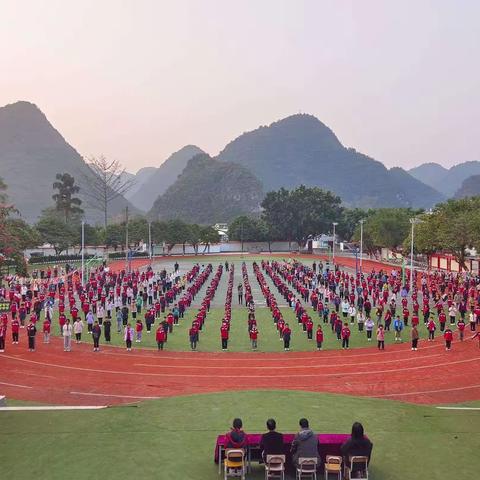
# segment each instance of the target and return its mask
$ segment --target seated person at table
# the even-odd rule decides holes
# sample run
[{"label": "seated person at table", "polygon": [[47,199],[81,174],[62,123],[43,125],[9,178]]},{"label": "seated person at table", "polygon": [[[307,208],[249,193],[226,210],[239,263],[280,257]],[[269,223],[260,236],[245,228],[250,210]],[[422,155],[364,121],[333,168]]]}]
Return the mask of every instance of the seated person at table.
[{"label": "seated person at table", "polygon": [[226,433],[225,437],[225,448],[242,448],[240,449],[246,448],[248,442],[246,433],[242,429],[243,424],[241,418],[234,418],[232,426],[230,432]]},{"label": "seated person at table", "polygon": [[284,445],[283,440],[283,435],[275,430],[276,428],[276,423],[274,419],[268,419],[266,423],[267,428],[268,432],[262,435],[260,443],[260,449],[262,453],[262,457],[265,461],[267,455],[284,455],[285,453]]},{"label": "seated person at table", "polygon": [[319,462],[319,450],[318,437],[309,427],[308,419],[302,418],[299,422],[301,429],[295,436],[291,447],[292,459],[296,466],[298,463],[298,459],[303,457],[306,458],[316,458]]},{"label": "seated person at table", "polygon": [[[373,446],[372,442],[364,436],[364,430],[362,424],[356,421],[352,426],[352,431],[351,438],[344,443],[341,447],[341,451],[344,458],[344,462],[348,465],[350,456],[364,456],[368,457],[368,461],[370,461],[371,454]],[[353,470],[351,477],[354,478],[359,470]]]}]

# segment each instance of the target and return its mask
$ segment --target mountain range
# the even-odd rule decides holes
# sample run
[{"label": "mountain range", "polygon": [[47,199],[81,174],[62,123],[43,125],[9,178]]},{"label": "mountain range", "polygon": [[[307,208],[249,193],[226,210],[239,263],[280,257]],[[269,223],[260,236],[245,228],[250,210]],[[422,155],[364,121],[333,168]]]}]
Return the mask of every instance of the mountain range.
[{"label": "mountain range", "polygon": [[[7,192],[9,201],[13,203],[26,221],[32,223],[37,220],[43,209],[53,205],[53,185],[57,173],[68,173],[75,177],[77,183],[81,188],[79,196],[83,201],[82,207],[87,221],[94,223],[102,221],[102,213],[90,205],[88,199],[82,195],[82,190],[88,188],[89,179],[93,179],[94,174],[80,155],[61,135],[50,123],[42,112],[34,104],[22,101],[0,108],[0,175],[8,186]],[[123,197],[118,197],[110,204],[110,216],[114,217],[122,213],[127,204],[133,213],[139,211]]]},{"label": "mountain range", "polygon": [[[341,197],[345,205],[351,207],[414,207],[429,208],[455,194],[464,180],[475,174],[480,174],[480,162],[467,162],[448,169],[434,163],[426,163],[408,171],[401,168],[388,169],[380,162],[341,143],[332,130],[312,115],[297,114],[242,134],[226,145],[217,157],[212,158],[197,146],[186,145],[157,166],[141,168],[135,175],[125,172],[125,177],[134,180],[135,184],[124,196],[115,200],[111,207],[111,216],[116,217],[128,204],[134,214],[149,211],[150,218],[176,218],[199,223],[212,223],[229,221],[238,214],[259,212],[264,193],[281,187],[290,188],[300,185],[315,186],[330,190]],[[82,181],[80,171],[94,175],[78,152],[70,146],[36,106],[28,102],[17,103],[0,108],[0,175],[8,186],[9,197],[27,221],[34,222],[43,208],[52,205],[52,186],[56,173],[69,173],[77,179],[82,190],[88,188],[88,182]],[[100,222],[101,214],[84,201],[87,221]]]},{"label": "mountain range", "polygon": [[448,169],[436,163],[425,163],[408,171],[413,177],[437,190],[447,197],[452,197],[457,191],[468,177],[480,174],[480,161],[469,161],[455,165]]}]

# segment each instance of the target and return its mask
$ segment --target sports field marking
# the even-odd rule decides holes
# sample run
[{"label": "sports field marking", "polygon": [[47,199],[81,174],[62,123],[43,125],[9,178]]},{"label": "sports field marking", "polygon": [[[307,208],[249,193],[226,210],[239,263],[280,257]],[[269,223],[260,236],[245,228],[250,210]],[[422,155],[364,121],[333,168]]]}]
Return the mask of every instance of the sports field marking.
[{"label": "sports field marking", "polygon": [[13,406],[11,407],[0,407],[0,411],[41,411],[62,410],[90,410],[103,409],[108,407],[106,406]]},{"label": "sports field marking", "polygon": [[435,408],[443,410],[465,410],[480,411],[480,407],[435,407]]},{"label": "sports field marking", "polygon": [[[354,362],[356,363],[332,364],[317,364],[285,366],[282,365],[281,370],[292,369],[323,368],[329,368],[372,365],[372,362],[366,362],[360,363]],[[213,366],[193,365],[180,365],[158,364],[146,364],[139,363],[132,366],[145,367],[172,368],[199,369],[223,369],[226,367],[222,365]],[[417,361],[423,359],[429,359],[435,357],[442,356],[442,354],[434,354],[432,355],[415,357],[415,356],[399,360],[400,359],[382,361],[382,364],[403,362],[410,361]],[[262,370],[277,369],[279,366],[248,366],[244,368]]]},{"label": "sports field marking", "polygon": [[10,386],[11,387],[24,388],[29,389],[34,388],[31,386],[22,385],[9,383],[4,382],[0,382],[0,385]]},{"label": "sports field marking", "polygon": [[[110,345],[106,346],[106,348],[120,351],[102,351],[101,355],[137,357],[146,359],[149,358],[175,360],[187,360],[191,358],[206,360],[210,360],[225,359],[239,361],[280,361],[315,360],[320,359],[324,360],[333,359],[338,360],[345,351],[339,349],[337,355],[325,355],[325,351],[320,352],[315,349],[308,351],[297,351],[292,350],[281,354],[277,356],[273,356],[275,352],[250,351],[238,352],[204,351],[198,350],[194,352],[187,350],[183,352],[171,352],[177,355],[170,355],[164,351],[155,355],[150,355],[149,352],[158,351],[154,348],[150,347],[139,347],[138,351],[147,352],[144,354],[137,354],[125,351],[125,347]],[[347,352],[348,358],[357,357],[373,356],[377,357],[379,355],[386,356],[396,354],[408,354],[413,355],[410,348],[401,349],[388,349],[381,353],[376,348],[361,346],[363,347],[354,347]],[[424,346],[420,343],[422,351],[427,349],[440,348],[444,351],[444,344],[439,343],[434,345],[428,344]],[[354,353],[354,350],[368,349],[372,352],[364,353]],[[178,356],[179,353],[184,353],[184,356]],[[248,358],[241,358],[241,356],[248,356]],[[403,343],[407,346],[407,341]],[[332,349],[327,351],[336,351]],[[403,357],[397,360],[403,360]]]},{"label": "sports field marking", "polygon": [[158,399],[163,397],[155,396],[143,396],[121,395],[111,394],[95,393],[83,392],[71,391],[70,394],[75,395],[93,396],[100,397],[110,397],[119,398],[140,399]]},{"label": "sports field marking", "polygon": [[455,391],[459,391],[463,390],[470,389],[480,388],[480,384],[475,385],[460,387],[446,389],[442,389],[425,391],[420,391],[405,393],[396,393],[380,395],[373,395],[376,397],[387,397],[406,396],[426,394],[439,393]]},{"label": "sports field marking", "polygon": [[[6,355],[4,358],[50,367],[59,368],[70,370],[121,375],[123,376],[127,375],[142,376],[186,378],[212,378],[212,375],[189,374],[136,372],[108,370],[53,364],[14,357]],[[329,373],[307,374],[295,374],[295,378],[318,377],[331,377],[365,375],[365,373],[372,375],[401,372],[431,368],[431,365],[424,365],[420,366],[384,370],[372,370],[368,372],[363,371],[359,372],[343,372]],[[272,378],[277,379],[281,375],[215,375],[215,378]],[[449,366],[457,364],[461,364],[480,361],[480,357],[476,358],[436,364],[436,367]]]}]

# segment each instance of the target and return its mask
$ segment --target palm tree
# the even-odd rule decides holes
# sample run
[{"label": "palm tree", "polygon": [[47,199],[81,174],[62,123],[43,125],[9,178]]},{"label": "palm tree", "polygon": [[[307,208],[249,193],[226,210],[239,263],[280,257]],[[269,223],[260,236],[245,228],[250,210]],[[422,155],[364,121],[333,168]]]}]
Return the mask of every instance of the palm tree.
[{"label": "palm tree", "polygon": [[56,180],[53,184],[53,188],[59,191],[52,196],[52,197],[56,204],[56,209],[64,214],[65,223],[67,223],[72,214],[83,214],[83,209],[79,207],[83,202],[78,198],[73,196],[78,193],[79,193],[80,189],[75,183],[74,177],[67,173],[62,174],[58,173],[56,175],[57,182]]}]

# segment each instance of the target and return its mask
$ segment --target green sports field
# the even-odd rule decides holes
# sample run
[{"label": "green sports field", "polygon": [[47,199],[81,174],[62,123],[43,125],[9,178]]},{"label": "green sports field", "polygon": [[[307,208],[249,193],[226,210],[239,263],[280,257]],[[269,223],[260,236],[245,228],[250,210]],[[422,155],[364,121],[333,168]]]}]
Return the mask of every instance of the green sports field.
[{"label": "green sports field", "polygon": [[[427,479],[476,479],[480,468],[478,449],[480,442],[480,411],[456,410],[440,410],[430,406],[417,406],[390,401],[291,391],[256,391],[175,397],[95,411],[0,412],[0,464],[3,478],[11,480],[23,479],[54,480],[73,479],[182,479],[203,480],[219,478],[213,456],[216,435],[226,431],[233,417],[241,416],[246,432],[263,431],[265,419],[275,417],[279,431],[296,431],[298,419],[303,416],[309,419],[312,428],[318,432],[348,432],[353,421],[360,420],[374,444],[370,473],[372,479],[384,480]],[[263,468],[256,464],[254,470],[247,478],[263,479]],[[480,401],[469,405],[480,407]]]}]

